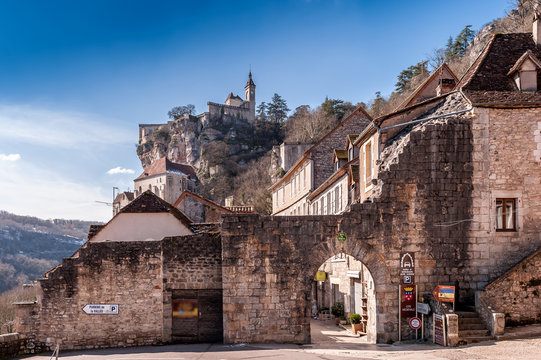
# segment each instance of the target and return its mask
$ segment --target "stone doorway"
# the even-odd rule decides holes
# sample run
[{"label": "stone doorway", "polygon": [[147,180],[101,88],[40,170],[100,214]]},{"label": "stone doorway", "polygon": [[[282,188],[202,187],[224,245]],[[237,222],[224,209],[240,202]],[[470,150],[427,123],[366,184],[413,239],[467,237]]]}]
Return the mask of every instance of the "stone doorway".
[{"label": "stone doorway", "polygon": [[[312,281],[311,302],[311,335],[312,343],[331,342],[376,343],[377,336],[376,327],[376,305],[375,286],[371,273],[364,264],[352,256],[341,252],[325,261],[318,269]],[[358,314],[361,322],[357,329],[353,330],[350,320],[351,314]]]},{"label": "stone doorway", "polygon": [[172,327],[171,338],[172,342],[187,343],[214,342],[221,342],[223,338],[222,290],[172,290]]}]

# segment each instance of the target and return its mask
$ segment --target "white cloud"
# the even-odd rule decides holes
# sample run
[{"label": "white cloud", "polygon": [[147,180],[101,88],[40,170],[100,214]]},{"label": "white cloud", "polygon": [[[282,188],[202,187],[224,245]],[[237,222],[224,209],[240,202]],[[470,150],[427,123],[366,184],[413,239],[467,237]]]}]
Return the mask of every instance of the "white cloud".
[{"label": "white cloud", "polygon": [[99,221],[108,221],[112,216],[112,208],[96,201],[111,202],[109,191],[95,185],[76,182],[52,170],[20,161],[12,165],[0,178],[0,209],[17,214],[35,216],[46,219],[53,218],[76,219]]},{"label": "white cloud", "polygon": [[134,170],[130,169],[128,169],[118,166],[107,171],[107,174],[111,175],[118,174],[134,174]]},{"label": "white cloud", "polygon": [[108,145],[134,142],[133,134],[124,128],[117,126],[110,125],[112,119],[104,119],[95,115],[75,112],[51,110],[19,105],[0,105],[0,126],[2,130],[0,134],[0,140],[6,140],[64,148],[78,148],[104,144]]},{"label": "white cloud", "polygon": [[20,159],[22,159],[21,158],[20,154],[1,154],[0,152],[0,161],[9,161],[14,162]]}]

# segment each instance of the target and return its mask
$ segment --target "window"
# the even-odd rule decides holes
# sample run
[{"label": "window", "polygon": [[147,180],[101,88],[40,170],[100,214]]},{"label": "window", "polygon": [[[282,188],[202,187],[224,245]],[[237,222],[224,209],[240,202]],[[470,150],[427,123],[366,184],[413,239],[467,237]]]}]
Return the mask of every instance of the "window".
[{"label": "window", "polygon": [[372,161],[372,143],[371,141],[366,144],[364,148],[365,150],[365,180],[366,186],[367,188],[371,186],[372,184],[371,182],[373,174]]},{"label": "window", "polygon": [[354,156],[354,150],[353,146],[350,145],[350,146],[348,154],[348,161],[349,161],[353,160]]},{"label": "window", "polygon": [[326,214],[332,215],[332,203],[331,192],[329,192],[326,197],[327,203],[326,202],[327,207]]},{"label": "window", "polygon": [[334,211],[336,215],[337,214],[341,211],[341,188],[342,187],[338,186],[334,188],[335,203],[335,207]]},{"label": "window", "polygon": [[516,199],[502,198],[496,198],[496,231],[516,231]]}]

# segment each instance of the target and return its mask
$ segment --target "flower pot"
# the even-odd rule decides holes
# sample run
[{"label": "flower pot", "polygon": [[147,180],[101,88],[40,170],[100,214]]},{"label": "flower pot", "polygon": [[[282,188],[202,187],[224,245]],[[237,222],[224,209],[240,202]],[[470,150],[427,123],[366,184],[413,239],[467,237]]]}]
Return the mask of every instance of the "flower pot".
[{"label": "flower pot", "polygon": [[361,323],[357,324],[352,324],[352,332],[355,334],[359,333],[357,332],[362,332],[363,324]]}]

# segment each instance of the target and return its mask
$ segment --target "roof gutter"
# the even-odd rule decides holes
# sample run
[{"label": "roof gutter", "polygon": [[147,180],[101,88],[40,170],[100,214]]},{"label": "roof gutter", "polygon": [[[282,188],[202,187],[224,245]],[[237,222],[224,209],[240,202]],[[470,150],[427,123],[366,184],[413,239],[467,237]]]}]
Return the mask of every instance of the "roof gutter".
[{"label": "roof gutter", "polygon": [[403,123],[385,127],[381,128],[380,128],[375,125],[373,125],[378,131],[378,137],[380,131],[395,128],[412,124],[414,124],[426,121],[440,118],[448,116],[460,114],[471,111],[473,107],[472,103],[466,98],[462,92],[463,91],[459,91],[457,92],[461,95],[464,100],[470,104],[468,108],[466,109],[456,111],[448,113],[437,115],[431,116],[424,118]]}]

